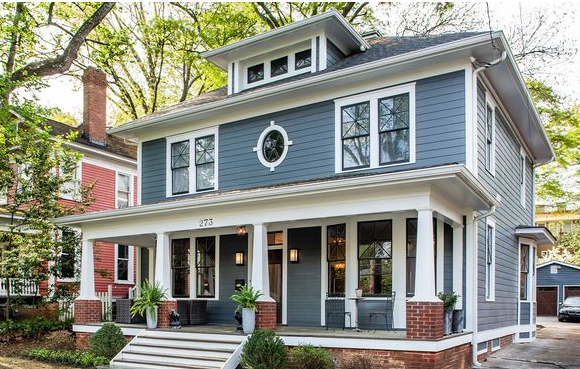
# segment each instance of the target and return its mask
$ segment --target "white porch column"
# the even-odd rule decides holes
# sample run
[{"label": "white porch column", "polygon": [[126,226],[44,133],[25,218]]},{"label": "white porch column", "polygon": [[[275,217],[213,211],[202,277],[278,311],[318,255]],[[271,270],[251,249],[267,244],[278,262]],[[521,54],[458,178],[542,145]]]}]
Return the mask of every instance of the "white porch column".
[{"label": "white porch column", "polygon": [[261,223],[253,225],[253,234],[252,263],[251,286],[256,289],[262,292],[263,294],[257,301],[267,301],[271,302],[274,301],[269,294],[270,290],[269,281],[268,254],[267,225]]},{"label": "white porch column", "polygon": [[94,265],[94,240],[83,240],[82,243],[81,266],[81,273],[80,292],[77,298],[79,300],[96,300],[98,299],[95,292]]},{"label": "white porch column", "polygon": [[171,274],[170,267],[171,269],[170,258],[170,241],[168,233],[157,233],[156,246],[155,273],[155,282],[160,284],[163,290],[167,292],[169,298],[172,298],[171,287]]},{"label": "white porch column", "polygon": [[435,293],[435,277],[434,258],[433,235],[433,213],[431,209],[423,209],[418,210],[417,225],[416,267],[415,294],[409,301],[424,302],[440,302]]},{"label": "white porch column", "polygon": [[458,301],[457,299],[456,309],[461,310],[463,309],[463,225],[455,225],[453,228],[453,290],[459,295]]},{"label": "white porch column", "polygon": [[406,265],[406,217],[402,214],[394,214],[392,226],[392,262],[393,290],[396,291],[394,310],[393,323],[395,328],[405,329],[406,323],[406,278],[407,274]]},{"label": "white porch column", "polygon": [[444,292],[445,254],[445,232],[444,223],[441,219],[437,219],[436,224],[437,224],[436,241],[437,264],[436,265],[436,286],[435,293]]}]

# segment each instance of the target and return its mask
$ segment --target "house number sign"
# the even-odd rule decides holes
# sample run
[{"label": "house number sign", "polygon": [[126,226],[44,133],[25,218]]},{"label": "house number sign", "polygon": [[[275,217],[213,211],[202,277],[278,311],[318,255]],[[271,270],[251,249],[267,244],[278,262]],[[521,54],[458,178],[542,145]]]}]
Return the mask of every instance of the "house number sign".
[{"label": "house number sign", "polygon": [[208,227],[213,226],[214,222],[213,223],[213,218],[205,218],[199,220],[199,228],[204,228]]}]

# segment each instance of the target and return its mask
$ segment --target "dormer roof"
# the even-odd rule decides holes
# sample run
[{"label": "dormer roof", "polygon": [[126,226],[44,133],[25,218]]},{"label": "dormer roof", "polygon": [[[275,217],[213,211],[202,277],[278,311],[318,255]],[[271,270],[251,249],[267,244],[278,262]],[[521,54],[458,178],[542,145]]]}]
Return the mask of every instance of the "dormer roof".
[{"label": "dormer roof", "polygon": [[273,45],[277,45],[290,38],[295,38],[308,37],[315,33],[323,33],[330,37],[339,49],[346,55],[361,51],[368,50],[370,46],[367,42],[350,24],[342,15],[335,10],[331,10],[324,13],[274,29],[258,35],[233,43],[220,48],[201,53],[201,56],[224,70],[228,70],[228,65],[231,61],[245,58],[266,52],[272,49]]}]

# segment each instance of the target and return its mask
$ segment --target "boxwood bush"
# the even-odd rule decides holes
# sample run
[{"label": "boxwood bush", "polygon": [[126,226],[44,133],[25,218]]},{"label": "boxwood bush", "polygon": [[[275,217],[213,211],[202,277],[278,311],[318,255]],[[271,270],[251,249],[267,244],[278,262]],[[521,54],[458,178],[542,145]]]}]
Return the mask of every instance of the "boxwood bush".
[{"label": "boxwood bush", "polygon": [[109,359],[105,357],[95,355],[89,352],[59,350],[55,350],[40,348],[25,351],[25,356],[34,359],[50,363],[70,365],[90,367],[103,366],[109,365]]},{"label": "boxwood bush", "polygon": [[97,356],[102,356],[111,359],[119,352],[123,349],[127,342],[122,333],[121,329],[113,323],[105,323],[90,339],[90,352]]},{"label": "boxwood bush", "polygon": [[270,330],[256,330],[249,338],[243,348],[241,356],[241,364],[244,369],[279,369],[284,367],[287,362],[287,353],[285,345],[281,338],[276,336],[274,332]]},{"label": "boxwood bush", "polygon": [[331,369],[335,366],[331,354],[327,349],[310,345],[300,345],[293,348],[290,355],[292,364],[297,368],[304,369]]}]

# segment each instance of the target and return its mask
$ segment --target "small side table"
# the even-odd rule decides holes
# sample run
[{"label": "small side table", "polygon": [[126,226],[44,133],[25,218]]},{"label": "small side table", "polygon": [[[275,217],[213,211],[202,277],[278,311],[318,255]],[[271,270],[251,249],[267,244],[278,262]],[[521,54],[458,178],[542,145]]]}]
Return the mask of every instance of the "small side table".
[{"label": "small side table", "polygon": [[355,303],[355,309],[354,313],[355,317],[354,322],[355,320],[355,326],[354,330],[358,332],[360,332],[358,318],[358,309],[359,301],[364,299],[364,297],[347,297],[348,300],[353,300]]}]

